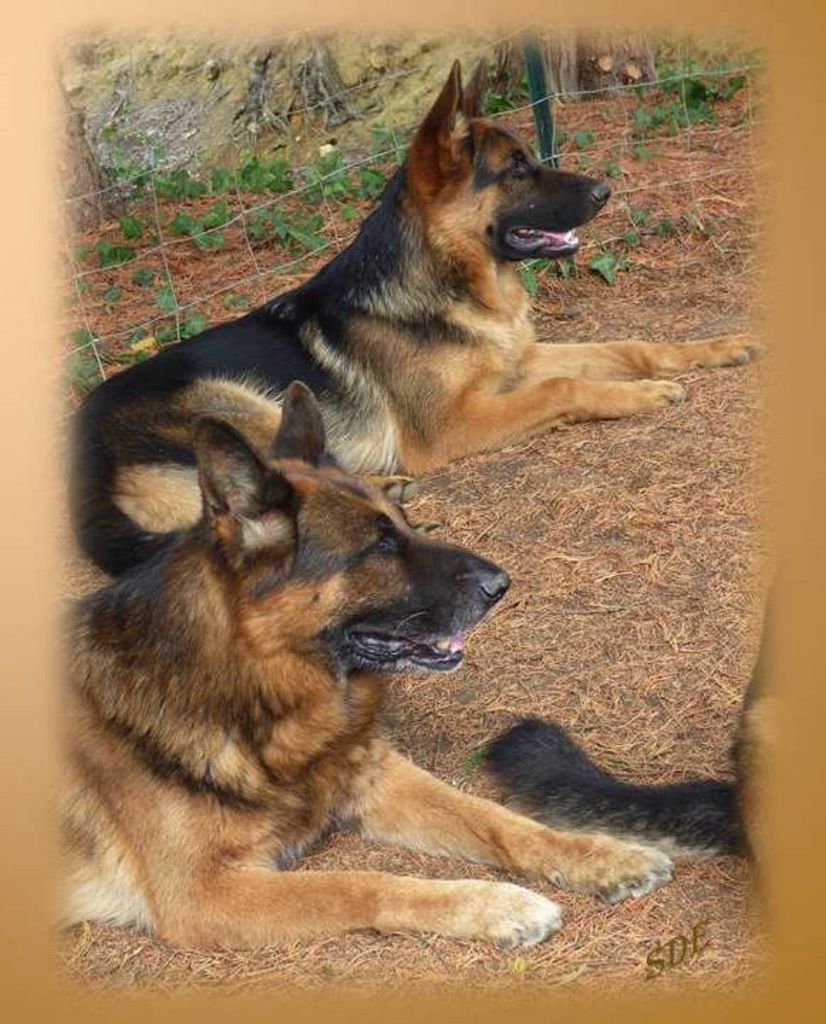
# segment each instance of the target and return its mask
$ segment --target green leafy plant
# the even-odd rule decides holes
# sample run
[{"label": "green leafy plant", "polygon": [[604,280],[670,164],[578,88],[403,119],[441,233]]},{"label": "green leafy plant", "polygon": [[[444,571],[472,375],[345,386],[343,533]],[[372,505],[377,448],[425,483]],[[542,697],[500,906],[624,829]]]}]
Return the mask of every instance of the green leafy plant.
[{"label": "green leafy plant", "polygon": [[633,112],[632,121],[635,133],[642,135],[664,128],[669,135],[675,135],[680,127],[701,123],[717,124],[717,116],[714,108],[717,103],[729,100],[747,84],[747,77],[739,73],[728,76],[708,73],[714,69],[706,69],[694,58],[688,58],[677,63],[660,65],[657,70],[657,76],[660,81],[659,89],[662,97],[674,97],[654,104],[641,103]]},{"label": "green leafy plant", "polygon": [[137,285],[143,287],[149,287],[154,283],[155,277],[155,271],[145,267],[137,269],[132,276],[132,282]]},{"label": "green leafy plant", "polygon": [[176,300],[172,286],[169,283],[158,290],[155,295],[155,302],[159,309],[165,313],[172,313],[176,310],[177,306]]},{"label": "green leafy plant", "polygon": [[139,218],[132,216],[124,216],[119,219],[119,224],[123,235],[128,241],[132,241],[140,239],[143,233],[143,225]]},{"label": "green leafy plant", "polygon": [[298,251],[314,251],[324,246],[326,242],[317,233],[323,225],[323,217],[318,214],[303,217],[295,214],[288,216],[278,206],[268,210],[259,210],[249,220],[247,229],[251,239],[259,243],[273,238],[287,245],[290,249]]},{"label": "green leafy plant", "polygon": [[[293,188],[293,177],[287,160],[280,158],[263,160],[249,150],[244,150],[240,155],[236,179],[238,189],[258,193],[268,192],[285,193]],[[226,182],[226,188],[232,187],[233,181],[232,176],[227,172],[228,177],[219,176],[219,182]]]},{"label": "green leafy plant", "polygon": [[209,320],[204,314],[197,312],[192,314],[183,321],[180,326],[180,335],[183,340],[194,336],[206,329],[209,325]]},{"label": "green leafy plant", "polygon": [[535,297],[539,289],[539,277],[547,270],[548,260],[538,258],[522,261],[517,269],[522,285],[531,297]]},{"label": "green leafy plant", "polygon": [[356,193],[359,197],[367,199],[373,199],[379,196],[383,191],[387,182],[385,175],[378,169],[366,167],[359,168],[359,185],[356,190]]},{"label": "green leafy plant", "polygon": [[209,213],[199,220],[186,211],[180,211],[169,225],[169,230],[175,235],[188,235],[201,250],[218,250],[223,248],[225,241],[223,233],[217,229],[228,222],[230,218],[230,213],[226,203],[218,202],[213,205]]},{"label": "green leafy plant", "polygon": [[209,188],[205,182],[192,176],[186,169],[181,168],[167,172],[157,172],[155,176],[155,191],[160,198],[176,200],[185,199],[197,199],[207,194]]},{"label": "green leafy plant", "polygon": [[122,246],[116,245],[106,239],[101,239],[95,246],[101,268],[117,267],[135,258],[136,254],[135,249],[130,246]]},{"label": "green leafy plant", "polygon": [[87,351],[71,352],[68,358],[66,371],[69,387],[78,394],[82,394],[88,391],[102,380],[99,364],[93,353]]},{"label": "green leafy plant", "polygon": [[588,268],[599,274],[611,287],[615,284],[617,272],[628,270],[630,266],[630,260],[607,249],[603,249],[588,260]]},{"label": "green leafy plant", "polygon": [[580,149],[586,149],[594,140],[595,136],[593,131],[586,129],[582,129],[574,132],[571,138],[574,144]]}]

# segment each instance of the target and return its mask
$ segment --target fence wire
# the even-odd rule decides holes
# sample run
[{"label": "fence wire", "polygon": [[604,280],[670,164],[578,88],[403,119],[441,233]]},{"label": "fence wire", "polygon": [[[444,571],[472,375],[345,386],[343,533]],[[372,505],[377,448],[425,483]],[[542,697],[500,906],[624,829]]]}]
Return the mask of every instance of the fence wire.
[{"label": "fence wire", "polygon": [[[348,161],[332,157],[289,169],[289,186],[266,197],[243,189],[237,167],[224,190],[211,190],[192,200],[159,196],[159,184],[168,186],[170,171],[154,165],[97,190],[66,198],[66,206],[103,197],[118,199],[118,218],[100,229],[97,248],[89,244],[92,231],[73,238],[68,231],[65,245],[69,378],[83,391],[122,365],[150,355],[162,345],[186,337],[212,322],[229,319],[295,283],[353,240],[366,213],[375,203],[376,177],[372,188],[352,186],[351,173],[372,170],[391,176],[417,123],[382,128],[373,151]],[[566,92],[564,104],[556,104],[555,130],[567,133],[560,166],[606,177],[613,189],[614,234],[599,229],[605,214],[590,225],[576,262],[587,265],[588,253],[634,244],[633,235],[651,233],[640,224],[640,199],[675,193],[684,198],[685,216],[697,216],[707,197],[697,187],[714,184],[713,201],[733,207],[735,220],[749,213],[749,194],[744,201],[739,189],[760,169],[754,131],[763,124],[755,114],[754,85],[764,65],[751,61],[732,67],[682,70],[644,83]],[[690,91],[697,81],[723,83],[742,78],[734,117],[727,98],[709,104],[709,116],[699,118]],[[531,112],[541,98],[525,102],[511,101],[488,116],[512,124],[532,138]],[[175,215],[222,206],[217,224],[174,234]],[[254,237],[263,217],[278,217],[287,235],[279,241]],[[411,72],[407,71],[346,88],[331,99],[388,85]],[[130,244],[122,225],[131,220],[140,237],[149,236],[147,245]],[[638,130],[653,109],[656,116],[671,111],[654,130]],[[285,117],[305,116],[324,105],[319,103],[285,113]],[[140,270],[146,283],[131,288]],[[104,259],[99,247],[103,241],[110,246]]]}]

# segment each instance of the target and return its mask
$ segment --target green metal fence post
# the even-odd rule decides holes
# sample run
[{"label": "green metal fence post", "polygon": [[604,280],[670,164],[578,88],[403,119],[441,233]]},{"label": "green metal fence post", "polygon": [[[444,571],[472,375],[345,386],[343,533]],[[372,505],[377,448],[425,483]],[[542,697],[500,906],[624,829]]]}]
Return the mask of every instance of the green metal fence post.
[{"label": "green metal fence post", "polygon": [[558,166],[558,156],[555,150],[552,104],[549,94],[545,64],[538,38],[532,33],[525,33],[522,43],[530,96],[536,128],[538,148],[540,159],[554,167]]}]

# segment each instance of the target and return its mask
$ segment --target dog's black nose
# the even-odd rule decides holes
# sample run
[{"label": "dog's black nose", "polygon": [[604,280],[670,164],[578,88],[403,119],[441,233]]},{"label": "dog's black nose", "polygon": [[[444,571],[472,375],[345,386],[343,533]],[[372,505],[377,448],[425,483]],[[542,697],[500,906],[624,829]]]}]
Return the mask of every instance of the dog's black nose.
[{"label": "dog's black nose", "polygon": [[593,201],[597,206],[601,207],[607,202],[611,195],[611,189],[606,185],[600,182],[594,185],[590,190],[590,194]]},{"label": "dog's black nose", "polygon": [[479,584],[487,600],[490,604],[494,604],[500,600],[508,590],[510,583],[510,579],[507,573],[497,567],[492,567],[488,570],[484,571],[479,578]]}]

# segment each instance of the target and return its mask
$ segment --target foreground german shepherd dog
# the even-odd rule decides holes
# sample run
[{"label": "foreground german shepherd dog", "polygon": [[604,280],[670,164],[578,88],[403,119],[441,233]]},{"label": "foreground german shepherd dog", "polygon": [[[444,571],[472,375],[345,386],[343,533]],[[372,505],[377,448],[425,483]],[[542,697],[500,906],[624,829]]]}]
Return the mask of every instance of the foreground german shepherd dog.
[{"label": "foreground german shepherd dog", "polygon": [[559,927],[560,913],[554,902],[513,884],[473,880],[434,881],[366,871],[294,872],[286,870],[307,847],[334,826],[355,826],[371,839],[502,867],[615,900],[648,892],[668,880],[671,861],[660,852],[602,837],[561,834],[493,803],[454,790],[395,753],[378,725],[387,673],[403,670],[447,671],[461,664],[462,638],[505,593],[509,579],[500,568],[464,550],[418,535],[382,491],[325,463],[322,420],[308,390],[296,383],[287,391],[280,431],[266,460],[254,452],[233,428],[207,419],[194,436],[203,505],[200,521],[157,558],[79,602],[73,614],[70,681],[65,710],[68,760],[63,814],[67,885],[66,920],[93,919],[140,924],[178,945],[250,947],[361,928],[422,931],[488,939],[503,945],[538,942]]},{"label": "foreground german shepherd dog", "polygon": [[682,400],[685,390],[675,382],[629,379],[747,361],[753,348],[740,337],[681,344],[628,343],[537,345],[529,318],[527,296],[514,270],[527,256],[561,257],[577,250],[575,228],[592,218],[609,198],[609,188],[590,178],[550,169],[538,163],[523,141],[481,114],[482,74],[464,94],[457,63],[410,146],[406,163],[390,181],[377,209],[366,219],[356,240],[305,284],[241,318],[210,329],[114,376],[91,393],[79,414],[75,439],[73,520],[82,548],[103,568],[114,575],[144,561],[197,519],[200,507],[192,439],[197,419],[206,414],[235,426],[251,443],[266,445],[279,424],[279,394],[294,378],[305,382],[318,397],[334,456],[348,471],[375,474],[420,473],[466,455],[525,439],[561,423],[624,416]]},{"label": "foreground german shepherd dog", "polygon": [[513,800],[539,820],[552,821],[556,827],[586,830],[652,844],[676,858],[699,858],[725,854],[744,854],[759,859],[765,829],[761,810],[760,791],[766,761],[772,746],[773,697],[768,695],[766,682],[767,638],[765,628],[762,646],[742,707],[732,751],[735,782],[707,779],[647,786],[622,782],[592,762],[560,725],[534,718],[524,720],[498,737],[488,748],[486,764]]}]

